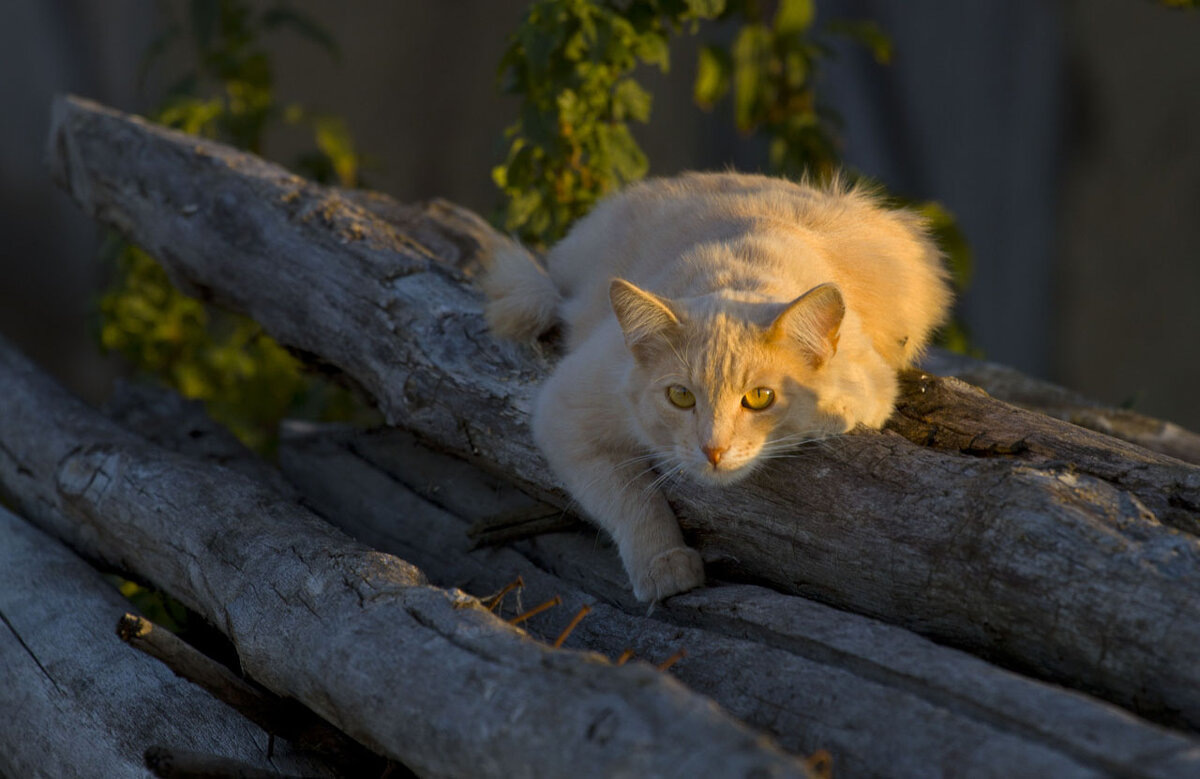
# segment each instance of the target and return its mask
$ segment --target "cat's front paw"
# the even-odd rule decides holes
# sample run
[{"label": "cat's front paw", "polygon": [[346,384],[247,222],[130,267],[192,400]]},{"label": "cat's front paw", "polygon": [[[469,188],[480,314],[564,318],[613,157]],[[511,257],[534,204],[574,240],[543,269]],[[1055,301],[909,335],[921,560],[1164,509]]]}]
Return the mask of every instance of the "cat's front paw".
[{"label": "cat's front paw", "polygon": [[675,547],[656,555],[634,578],[634,592],[639,601],[657,602],[675,594],[703,586],[705,582],[704,568],[702,558],[696,550],[686,547]]}]

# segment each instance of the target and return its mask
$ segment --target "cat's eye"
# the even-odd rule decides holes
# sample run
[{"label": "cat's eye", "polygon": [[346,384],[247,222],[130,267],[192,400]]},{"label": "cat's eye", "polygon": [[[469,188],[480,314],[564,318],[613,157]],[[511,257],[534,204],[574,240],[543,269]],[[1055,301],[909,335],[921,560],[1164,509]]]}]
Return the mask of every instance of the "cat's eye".
[{"label": "cat's eye", "polygon": [[696,401],[694,394],[689,390],[681,385],[671,385],[667,390],[667,396],[671,403],[675,406],[682,409],[687,409],[691,408],[695,405]]},{"label": "cat's eye", "polygon": [[746,393],[743,397],[741,403],[743,407],[756,411],[763,410],[772,405],[775,399],[775,392],[771,389],[764,387],[757,387]]}]

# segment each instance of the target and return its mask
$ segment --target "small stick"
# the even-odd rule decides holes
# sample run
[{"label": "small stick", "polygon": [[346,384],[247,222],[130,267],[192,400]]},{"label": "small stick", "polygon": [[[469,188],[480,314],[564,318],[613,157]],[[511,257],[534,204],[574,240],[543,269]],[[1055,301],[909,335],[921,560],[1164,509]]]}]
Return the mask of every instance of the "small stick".
[{"label": "small stick", "polygon": [[127,613],[118,621],[117,634],[125,642],[165,664],[178,675],[202,687],[243,714],[269,732],[285,729],[286,716],[280,708],[280,702],[272,695],[234,675],[229,669],[200,652],[167,630],[159,628],[144,618]]},{"label": "small stick", "polygon": [[550,608],[560,605],[562,601],[560,597],[556,595],[549,600],[519,615],[508,620],[509,624],[516,625]]},{"label": "small stick", "polygon": [[657,667],[659,671],[665,671],[687,655],[685,648],[680,648],[674,653],[661,663]]},{"label": "small stick", "polygon": [[513,526],[493,529],[477,529],[473,527],[467,534],[473,539],[471,550],[507,544],[512,542],[545,534],[579,529],[582,523],[568,516],[563,516],[560,511],[558,514],[530,519]]},{"label": "small stick", "polygon": [[618,666],[622,666],[632,658],[634,654],[634,650],[631,648],[626,648],[614,663]]},{"label": "small stick", "polygon": [[[201,687],[268,732],[268,755],[273,751],[274,736],[278,735],[292,742],[299,750],[349,766],[363,773],[378,773],[383,760],[300,704],[282,698],[254,683],[240,678],[227,668],[168,631],[139,616],[127,613],[118,621],[117,634],[126,643],[163,663],[179,676]],[[184,756],[189,760],[195,756],[164,747],[157,755],[167,758]],[[185,773],[165,774],[159,776],[191,776]]]},{"label": "small stick", "polygon": [[501,602],[505,595],[514,589],[524,587],[524,583],[522,578],[519,574],[516,579],[506,585],[497,593],[486,600],[491,602],[488,606],[488,610],[494,612]]},{"label": "small stick", "polygon": [[556,648],[560,648],[570,634],[590,611],[591,609],[590,605],[584,604],[556,639],[552,645]]}]

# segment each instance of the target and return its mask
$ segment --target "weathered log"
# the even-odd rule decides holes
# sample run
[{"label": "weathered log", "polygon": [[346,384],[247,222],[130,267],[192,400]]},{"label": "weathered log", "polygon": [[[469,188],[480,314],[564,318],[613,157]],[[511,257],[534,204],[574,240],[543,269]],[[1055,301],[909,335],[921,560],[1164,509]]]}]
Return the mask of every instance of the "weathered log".
[{"label": "weathered log", "polygon": [[627,647],[649,662],[660,662],[682,646],[688,654],[671,672],[745,721],[771,732],[786,749],[807,754],[823,748],[832,753],[836,776],[849,776],[1200,776],[1200,741],[1142,722],[1112,705],[1044,683],[1029,680],[896,627],[750,584],[715,586],[672,598],[645,617],[645,606],[630,599],[619,563],[592,535],[559,533],[510,548],[470,550],[464,529],[483,512],[530,510],[529,498],[460,460],[430,451],[403,432],[333,433],[298,425],[289,428],[280,445],[280,466],[316,509],[357,538],[416,562],[438,583],[484,595],[521,576],[525,606],[559,596],[563,605],[529,620],[528,630],[553,641],[583,605],[593,611],[571,632],[566,644],[619,656]]},{"label": "weathered log", "polygon": [[334,776],[328,765],[298,755],[287,742],[277,740],[273,757],[267,758],[268,735],[199,688],[178,677],[160,663],[123,645],[112,630],[118,617],[131,605],[87,563],[26,521],[0,507],[0,677],[0,777],[144,777],[143,750],[158,742],[189,749],[221,753],[262,769],[311,776]]},{"label": "weathered log", "polygon": [[[686,530],[718,573],[746,577],[890,621],[1038,674],[1090,690],[1160,719],[1200,724],[1200,539],[1165,526],[1135,493],[1069,461],[1032,455],[1016,458],[1000,450],[968,454],[933,450],[887,432],[845,436],[810,447],[731,490],[667,487]],[[389,221],[336,192],[313,185],[249,155],[142,123],[83,101],[65,99],[57,102],[49,149],[57,176],[87,212],[122,229],[161,260],[179,283],[252,316],[284,344],[320,358],[356,379],[377,401],[390,420],[564,504],[529,436],[526,422],[533,390],[551,362],[543,350],[498,343],[487,334],[476,293],[465,284],[460,264],[488,241],[460,231],[449,207],[402,209],[406,219]],[[1176,520],[1194,514],[1198,469],[1144,458],[1134,465],[1142,482],[1176,508]],[[975,423],[986,430],[994,414],[1008,418],[1009,406],[989,399]],[[1086,431],[1062,422],[1052,434],[1068,443]],[[439,236],[445,257],[416,236]]]},{"label": "weathered log", "polygon": [[1200,435],[1170,422],[1152,418],[1129,409],[1111,407],[1049,382],[1029,377],[1009,367],[939,350],[931,350],[922,363],[923,368],[933,374],[956,377],[981,388],[997,399],[1133,443],[1154,451],[1195,464],[1200,464]]},{"label": "weathered log", "polygon": [[665,674],[637,664],[617,668],[595,655],[551,648],[496,617],[465,593],[428,586],[414,566],[353,541],[308,511],[241,473],[166,451],[115,425],[67,394],[7,345],[0,342],[0,394],[6,405],[0,420],[0,486],[30,519],[90,557],[131,570],[178,598],[231,638],[246,674],[277,694],[294,698],[369,748],[429,776],[642,775],[801,776],[802,764]]},{"label": "weathered log", "polygon": [[[555,642],[570,628],[567,644],[616,656],[633,649],[637,656],[656,664],[686,648],[687,655],[671,672],[749,723],[771,732],[785,748],[801,752],[830,751],[838,776],[884,776],[929,774],[1085,776],[1101,774],[1171,777],[1200,775],[1200,742],[1149,725],[1094,699],[1022,678],[897,628],[759,587],[735,585],[708,588],[660,603],[652,618],[629,595],[620,566],[594,534],[554,534],[512,549],[468,550],[463,528],[487,514],[545,514],[546,506],[460,460],[428,450],[404,431],[382,430],[367,434],[290,422],[279,449],[281,466],[309,503],[357,539],[418,563],[437,583],[481,594],[499,592],[518,579],[524,586],[492,607],[511,615],[556,598],[561,604],[524,622],[533,634]],[[174,449],[226,464],[261,468],[261,463],[211,421],[197,403],[182,403],[174,394],[121,387],[112,410],[121,423]],[[590,608],[581,624],[572,626],[573,619]]]}]

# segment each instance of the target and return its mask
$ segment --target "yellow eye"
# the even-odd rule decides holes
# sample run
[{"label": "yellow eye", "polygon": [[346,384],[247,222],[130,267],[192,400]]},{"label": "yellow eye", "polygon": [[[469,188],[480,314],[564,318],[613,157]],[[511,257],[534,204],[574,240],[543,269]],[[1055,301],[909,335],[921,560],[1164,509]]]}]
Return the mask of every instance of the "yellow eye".
[{"label": "yellow eye", "polygon": [[775,399],[775,394],[773,390],[765,387],[758,387],[750,391],[743,396],[741,403],[743,407],[756,411],[763,410],[771,406]]},{"label": "yellow eye", "polygon": [[667,390],[667,396],[671,403],[677,407],[683,409],[689,409],[695,405],[696,400],[692,392],[686,388],[680,385],[671,385]]}]

